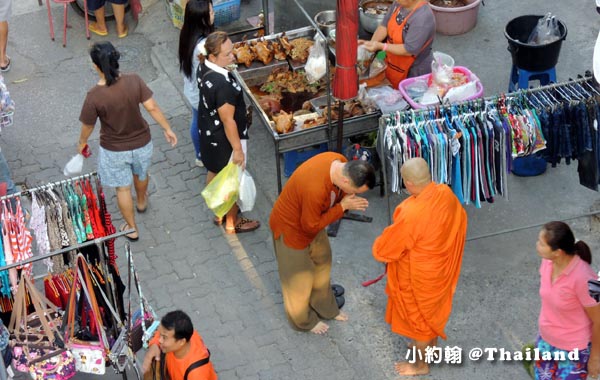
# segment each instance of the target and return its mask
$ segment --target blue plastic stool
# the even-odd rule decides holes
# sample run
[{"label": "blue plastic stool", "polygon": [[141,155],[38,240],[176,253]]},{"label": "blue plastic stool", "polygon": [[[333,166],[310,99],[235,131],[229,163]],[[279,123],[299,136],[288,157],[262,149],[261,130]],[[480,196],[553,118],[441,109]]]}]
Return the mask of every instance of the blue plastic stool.
[{"label": "blue plastic stool", "polygon": [[290,177],[296,168],[305,161],[314,156],[320,153],[325,152],[329,149],[327,143],[324,143],[314,148],[307,148],[295,151],[283,153],[284,161],[284,174],[286,177]]},{"label": "blue plastic stool", "polygon": [[542,71],[528,71],[524,69],[516,67],[514,64],[512,67],[510,80],[508,90],[509,92],[513,92],[519,89],[527,89],[529,86],[529,82],[533,80],[539,80],[541,85],[546,85],[552,82],[556,82],[556,74],[555,67]]}]

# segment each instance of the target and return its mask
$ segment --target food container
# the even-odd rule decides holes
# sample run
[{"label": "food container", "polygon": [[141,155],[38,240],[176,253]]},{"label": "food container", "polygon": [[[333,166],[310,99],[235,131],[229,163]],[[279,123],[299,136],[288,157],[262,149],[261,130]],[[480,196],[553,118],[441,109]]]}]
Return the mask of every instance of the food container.
[{"label": "food container", "polygon": [[323,34],[325,36],[329,36],[330,31],[336,28],[336,10],[326,10],[320,12],[315,15],[314,20]]},{"label": "food container", "polygon": [[360,23],[364,30],[370,33],[374,33],[377,28],[383,20],[389,8],[393,3],[392,1],[365,1],[363,0],[359,8],[359,13]]}]

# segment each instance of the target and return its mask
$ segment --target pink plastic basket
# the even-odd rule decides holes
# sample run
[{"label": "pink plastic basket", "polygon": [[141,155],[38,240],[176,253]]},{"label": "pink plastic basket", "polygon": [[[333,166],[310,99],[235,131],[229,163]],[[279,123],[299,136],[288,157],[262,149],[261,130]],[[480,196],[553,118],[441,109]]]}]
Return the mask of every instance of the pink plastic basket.
[{"label": "pink plastic basket", "polygon": [[[422,76],[404,79],[399,83],[398,88],[402,95],[405,100],[410,104],[412,108],[417,109],[432,107],[436,104],[424,105],[416,102],[409,96],[405,88],[417,80],[423,79],[430,83],[431,81],[431,74],[427,74]],[[483,86],[477,76],[473,74],[470,70],[465,67],[459,66],[455,66],[454,69],[455,72],[461,72],[465,74],[471,81],[475,80],[476,84],[477,92],[472,96],[463,100],[470,100],[483,97],[484,91]]]}]

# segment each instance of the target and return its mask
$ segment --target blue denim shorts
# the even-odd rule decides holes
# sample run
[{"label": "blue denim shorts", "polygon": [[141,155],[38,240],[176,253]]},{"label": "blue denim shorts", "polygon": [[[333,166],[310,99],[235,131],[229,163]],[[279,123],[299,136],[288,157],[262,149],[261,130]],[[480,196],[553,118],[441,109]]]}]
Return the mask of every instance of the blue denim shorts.
[{"label": "blue denim shorts", "polygon": [[151,161],[153,149],[153,144],[151,140],[148,144],[140,148],[128,151],[111,151],[100,147],[98,162],[98,171],[103,185],[110,187],[122,187],[131,186],[133,179],[133,175],[137,175],[140,180],[145,180]]},{"label": "blue denim shorts", "polygon": [[106,2],[111,2],[109,3],[120,5],[127,4],[128,0],[87,0],[87,4],[88,8],[90,11],[94,11],[104,6]]}]

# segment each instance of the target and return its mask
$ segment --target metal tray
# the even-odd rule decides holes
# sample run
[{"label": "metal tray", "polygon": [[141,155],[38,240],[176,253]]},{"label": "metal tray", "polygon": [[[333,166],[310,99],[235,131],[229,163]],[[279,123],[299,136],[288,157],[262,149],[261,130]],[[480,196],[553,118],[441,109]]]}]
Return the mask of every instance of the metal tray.
[{"label": "metal tray", "polygon": [[[313,38],[316,31],[312,26],[310,26],[274,34],[266,36],[247,40],[248,43],[261,40],[271,41],[276,40],[284,34],[291,40],[303,37]],[[286,61],[278,61],[274,59],[269,65],[265,65],[261,62],[255,60],[249,68],[244,65],[239,65],[237,70],[241,73],[245,72],[245,71],[257,69],[263,67],[277,66],[281,63],[286,63],[295,71],[300,68],[304,68],[305,62],[294,61],[287,57]]]},{"label": "metal tray", "polygon": [[287,61],[276,61],[276,63],[270,62],[272,63],[266,66],[259,62],[255,67],[256,61],[249,69],[244,66],[245,70],[241,70],[240,65],[236,70],[247,86],[251,87],[264,84],[264,83],[273,70],[278,69],[285,71],[289,71],[290,67]]}]

